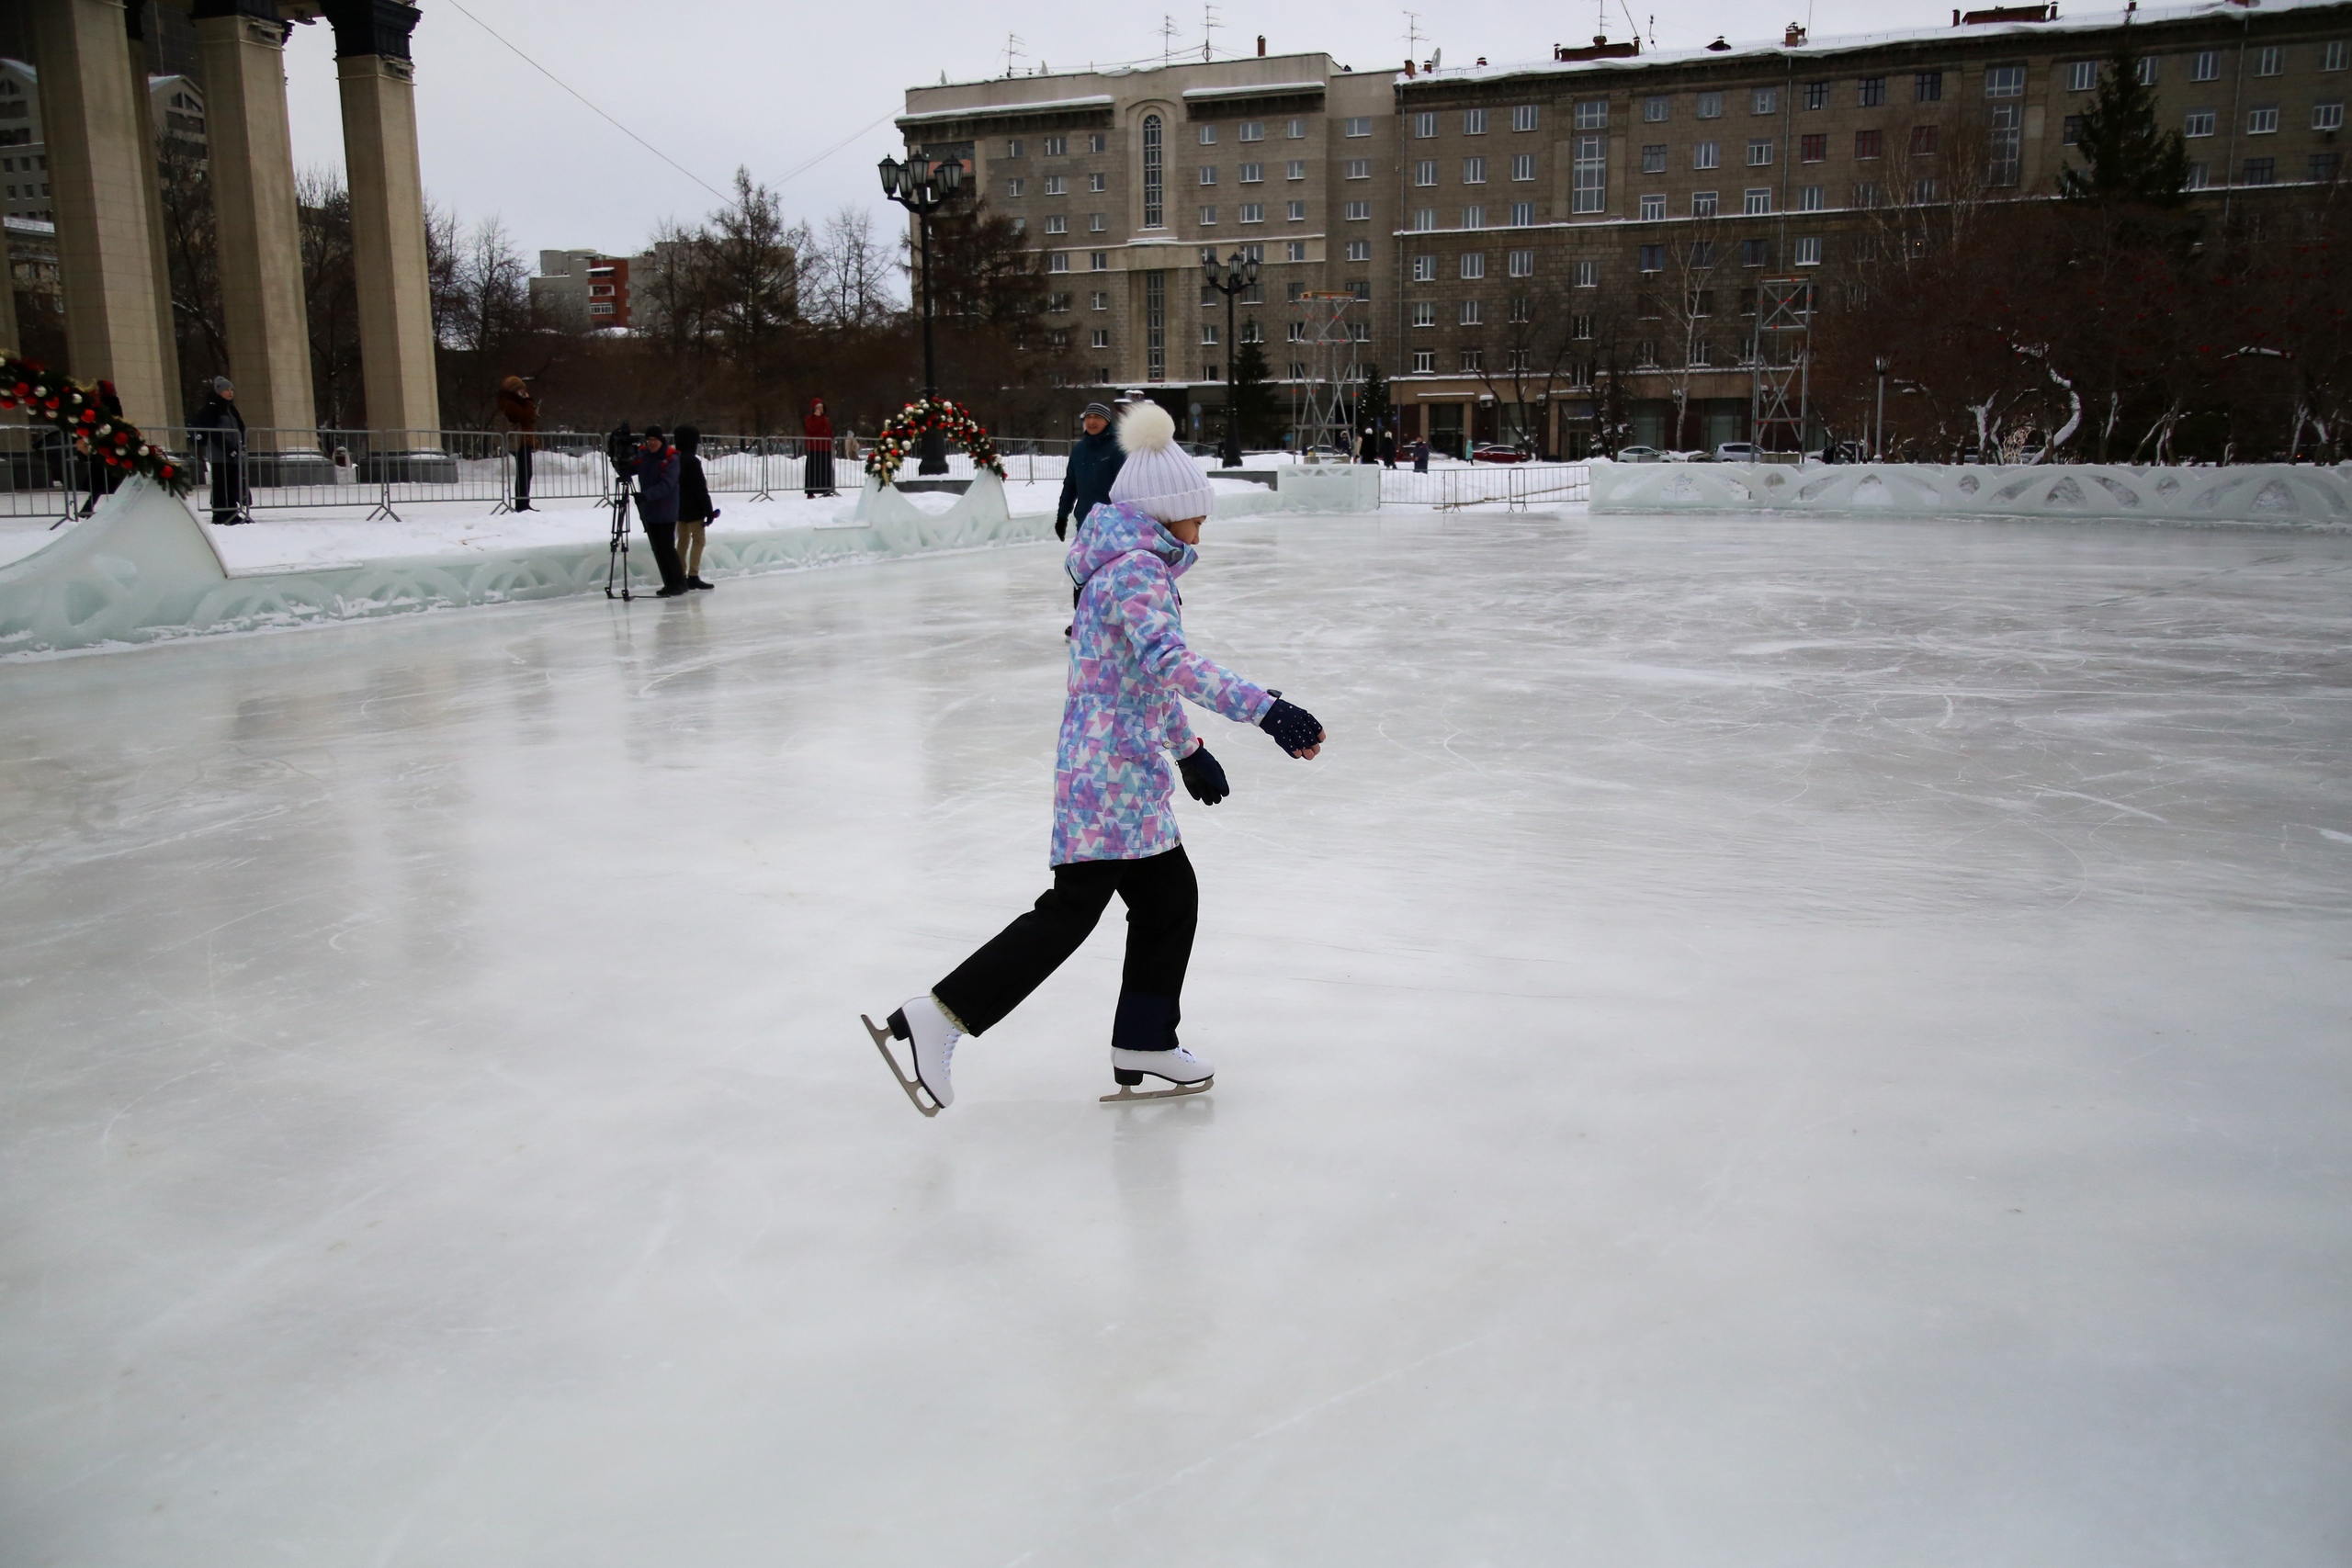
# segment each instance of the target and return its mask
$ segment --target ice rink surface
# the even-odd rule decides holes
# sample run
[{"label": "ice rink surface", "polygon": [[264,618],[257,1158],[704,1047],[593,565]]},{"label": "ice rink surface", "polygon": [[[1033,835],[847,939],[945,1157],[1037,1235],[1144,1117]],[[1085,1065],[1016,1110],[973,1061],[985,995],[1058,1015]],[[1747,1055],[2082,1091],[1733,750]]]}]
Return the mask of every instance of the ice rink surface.
[{"label": "ice rink surface", "polygon": [[1195,644],[1323,716],[1333,742],[1311,765],[1200,714],[1236,793],[1214,811],[1179,803],[1204,897],[1183,1031],[1221,1069],[1211,1096],[1145,1108],[1102,1107],[1118,919],[1021,1012],[958,1055],[956,1106],[914,1116],[856,1022],[930,984],[1042,889],[1068,601],[1046,547],[736,581],[681,604],[568,601],[1,667],[0,1561],[89,1568],[869,1564],[1768,1568],[2341,1564],[2352,1545],[2352,538],[2099,525],[1389,516],[1216,524],[1186,593]]}]

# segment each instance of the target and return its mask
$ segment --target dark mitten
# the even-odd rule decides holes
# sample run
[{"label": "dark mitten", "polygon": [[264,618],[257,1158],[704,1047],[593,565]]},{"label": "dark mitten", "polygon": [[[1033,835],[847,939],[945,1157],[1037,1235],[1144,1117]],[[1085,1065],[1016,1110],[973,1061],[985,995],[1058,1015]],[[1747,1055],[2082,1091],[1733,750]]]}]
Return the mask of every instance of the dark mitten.
[{"label": "dark mitten", "polygon": [[1178,766],[1188,792],[1204,805],[1213,806],[1227,796],[1230,790],[1227,776],[1221,766],[1204,745],[1179,760]]},{"label": "dark mitten", "polygon": [[1284,751],[1294,756],[1322,742],[1324,728],[1313,716],[1296,705],[1282,699],[1276,694],[1276,700],[1259,722],[1260,728],[1269,734]]},{"label": "dark mitten", "polygon": [[1068,516],[1057,516],[1055,523],[1055,532],[1057,540],[1066,540],[1067,536],[1068,524]]}]

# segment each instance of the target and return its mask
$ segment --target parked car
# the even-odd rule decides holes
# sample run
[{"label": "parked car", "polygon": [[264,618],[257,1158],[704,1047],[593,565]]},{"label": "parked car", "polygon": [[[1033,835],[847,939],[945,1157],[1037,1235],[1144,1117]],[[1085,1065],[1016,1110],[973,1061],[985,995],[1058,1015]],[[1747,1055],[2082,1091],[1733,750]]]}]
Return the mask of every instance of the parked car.
[{"label": "parked car", "polygon": [[1704,462],[1709,460],[1709,455],[1703,450],[1669,450],[1662,453],[1660,460],[1671,463]]},{"label": "parked car", "polygon": [[1624,463],[1654,463],[1660,460],[1660,455],[1657,449],[1646,446],[1634,445],[1622,447],[1617,450],[1613,460]]},{"label": "parked car", "polygon": [[1516,447],[1497,444],[1482,444],[1476,447],[1471,454],[1471,460],[1475,462],[1510,464],[1531,461],[1531,455]]},{"label": "parked car", "polygon": [[1758,450],[1755,444],[1748,442],[1724,442],[1714,447],[1713,460],[1718,462],[1752,464],[1758,461]]}]

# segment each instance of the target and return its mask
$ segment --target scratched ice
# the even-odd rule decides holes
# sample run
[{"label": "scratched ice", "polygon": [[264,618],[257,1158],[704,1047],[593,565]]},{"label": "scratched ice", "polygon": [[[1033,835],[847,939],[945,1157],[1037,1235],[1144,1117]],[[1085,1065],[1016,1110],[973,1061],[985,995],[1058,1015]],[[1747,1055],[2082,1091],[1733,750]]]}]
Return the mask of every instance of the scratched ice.
[{"label": "scratched ice", "polygon": [[1182,815],[1205,898],[1184,1029],[1222,1069],[1212,1096],[1141,1110],[1102,1108],[1116,919],[1030,1006],[959,1056],[957,1105],[933,1122],[911,1114],[855,1021],[927,984],[1040,891],[1067,604],[1045,548],[739,582],[680,604],[566,602],[0,668],[6,965],[0,965],[0,1556],[12,1562],[130,1565],[1416,1564],[1756,1565],[2317,1563],[2352,1555],[2352,537],[2102,525],[1404,516],[1216,525],[1186,610],[1204,648],[1322,715],[1335,739],[1311,766],[1204,716],[1236,794]]}]

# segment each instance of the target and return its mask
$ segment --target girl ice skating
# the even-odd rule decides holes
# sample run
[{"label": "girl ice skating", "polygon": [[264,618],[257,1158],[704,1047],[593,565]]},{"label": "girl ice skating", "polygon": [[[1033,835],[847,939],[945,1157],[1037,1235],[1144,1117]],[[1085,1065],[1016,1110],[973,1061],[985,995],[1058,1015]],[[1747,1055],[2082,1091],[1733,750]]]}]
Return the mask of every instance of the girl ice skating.
[{"label": "girl ice skating", "polygon": [[[983,1033],[1010,1013],[1084,942],[1115,892],[1129,908],[1123,984],[1112,1032],[1112,1064],[1121,1100],[1200,1092],[1211,1085],[1211,1064],[1178,1042],[1179,1003],[1197,919],[1197,884],[1178,834],[1164,748],[1193,798],[1213,807],[1229,793],[1224,770],[1190,729],[1180,697],[1263,729],[1290,755],[1312,760],[1325,737],[1314,716],[1193,652],[1184,642],[1175,581],[1191,567],[1213,497],[1204,475],[1175,444],[1172,419],[1155,404],[1140,403],[1120,422],[1119,444],[1126,455],[1109,498],[1072,541],[1065,564],[1079,592],[1058,750],[1050,890],[929,992],[909,999],[881,1026],[865,1023],[910,1100],[928,1116],[953,1102],[952,1059],[960,1038]],[[1141,1096],[1131,1092],[1148,1073],[1175,1087]],[[914,1076],[900,1068],[888,1041],[910,1044]]]}]

